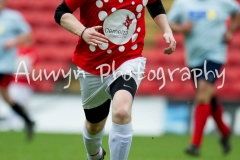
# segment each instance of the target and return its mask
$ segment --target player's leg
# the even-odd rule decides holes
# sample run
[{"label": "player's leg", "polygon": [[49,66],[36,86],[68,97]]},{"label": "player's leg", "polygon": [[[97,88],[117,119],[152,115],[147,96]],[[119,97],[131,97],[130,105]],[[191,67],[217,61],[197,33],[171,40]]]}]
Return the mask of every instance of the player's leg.
[{"label": "player's leg", "polygon": [[[197,156],[198,154],[199,156],[199,149],[201,145],[202,139],[204,133],[204,129],[207,119],[211,113],[211,100],[214,94],[214,85],[215,79],[213,75],[211,74],[208,75],[208,80],[205,79],[205,75],[203,74],[197,79],[197,86],[195,100],[195,106],[193,124],[193,131],[192,135],[191,144],[186,150],[186,153]],[[208,62],[207,71],[215,71],[215,66],[212,67],[210,62]],[[197,67],[197,68],[202,70],[204,74],[204,66],[199,66],[201,67]]]},{"label": "player's leg", "polygon": [[230,128],[224,123],[223,119],[222,115],[223,117],[223,108],[221,104],[217,101],[216,97],[213,97],[211,102],[212,108],[212,116],[221,134],[221,138],[220,142],[223,148],[223,153],[225,154],[229,153],[229,152],[231,148],[229,141],[230,137]]},{"label": "player's leg", "polygon": [[101,148],[102,143],[102,139],[104,135],[104,128],[107,118],[109,111],[111,101],[109,100],[108,100],[96,108],[90,109],[85,109],[86,120],[85,123],[83,130],[83,139],[85,147],[87,151],[88,160],[99,160],[104,157],[105,153],[106,154],[102,147]]},{"label": "player's leg", "polygon": [[[133,99],[137,89],[137,85],[134,79],[132,77],[131,79],[127,81],[121,76],[111,85],[110,90],[112,98],[113,96],[112,113],[112,126],[109,137],[109,144],[111,160],[127,160],[130,150],[132,139],[132,125],[131,121],[132,119],[131,114]],[[130,78],[127,75],[127,79]]]},{"label": "player's leg", "polygon": [[11,76],[9,75],[4,75],[0,84],[0,92],[4,100],[10,105],[14,112],[18,114],[24,121],[26,125],[27,137],[28,140],[31,140],[33,135],[33,131],[34,123],[29,116],[26,111],[25,108],[21,105],[12,100],[12,99],[9,94],[8,89],[9,84],[11,81]]},{"label": "player's leg", "polygon": [[[83,129],[83,139],[84,143],[87,153],[87,159],[90,160],[100,160],[104,158],[105,152],[101,146],[102,144],[102,139],[104,135],[104,128],[107,117],[109,113],[109,111],[111,100],[109,100],[109,97],[105,91],[105,90],[107,86],[106,84],[101,82],[100,76],[96,76],[86,72],[84,72],[85,76],[81,75],[79,77],[81,89],[81,93],[82,101],[86,119]],[[82,73],[84,71],[80,69]]]},{"label": "player's leg", "polygon": [[198,85],[195,102],[196,106],[194,116],[194,127],[192,140],[192,144],[199,147],[201,144],[204,127],[206,123],[207,119],[211,113],[211,106],[210,101],[211,103],[211,97],[213,96],[214,92],[214,88],[212,84],[202,79],[200,79],[198,83]]}]

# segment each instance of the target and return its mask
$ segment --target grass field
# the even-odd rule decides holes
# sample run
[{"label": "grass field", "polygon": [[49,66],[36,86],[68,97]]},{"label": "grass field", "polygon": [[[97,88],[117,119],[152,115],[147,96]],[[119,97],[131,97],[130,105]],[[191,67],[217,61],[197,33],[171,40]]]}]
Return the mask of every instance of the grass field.
[{"label": "grass field", "polygon": [[[33,142],[29,143],[25,142],[23,133],[16,133],[12,132],[2,133],[0,131],[0,160],[86,160],[86,155],[82,140],[82,135],[39,134],[37,134]],[[233,149],[231,153],[227,156],[223,156],[221,150],[218,140],[218,136],[208,136],[204,138],[204,143],[201,152],[202,155],[200,157],[194,158],[188,156],[183,153],[183,149],[187,146],[189,140],[189,136],[180,136],[166,135],[161,137],[134,137],[133,140],[131,151],[129,158],[129,160],[240,160],[240,137],[233,137],[232,140]],[[106,160],[109,160],[109,152],[107,144],[108,138],[109,137],[105,136],[103,142],[103,146],[107,152]]]}]

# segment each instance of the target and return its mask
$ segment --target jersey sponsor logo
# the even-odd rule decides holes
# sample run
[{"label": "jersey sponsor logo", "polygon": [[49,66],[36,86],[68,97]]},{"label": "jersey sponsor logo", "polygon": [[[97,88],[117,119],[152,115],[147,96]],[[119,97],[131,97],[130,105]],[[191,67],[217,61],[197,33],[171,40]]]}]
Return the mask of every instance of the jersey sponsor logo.
[{"label": "jersey sponsor logo", "polygon": [[129,88],[133,89],[133,88],[125,84],[122,86]]},{"label": "jersey sponsor logo", "polygon": [[195,20],[196,21],[197,20],[201,20],[206,19],[206,11],[190,11],[189,14],[190,19],[194,21]]},{"label": "jersey sponsor logo", "polygon": [[214,10],[210,10],[206,11],[191,11],[189,12],[189,16],[192,21],[205,20],[215,20],[217,16],[217,12]]},{"label": "jersey sponsor logo", "polygon": [[118,29],[114,30],[109,28],[105,28],[104,32],[105,30],[105,33],[108,33],[115,36],[120,37],[126,37],[128,33],[128,31],[124,30],[116,30]]},{"label": "jersey sponsor logo", "polygon": [[117,45],[119,45],[126,44],[131,38],[135,32],[137,23],[136,17],[134,13],[128,10],[124,9],[121,9],[114,12],[105,19],[104,22],[103,27],[104,33],[109,40],[113,43]]},{"label": "jersey sponsor logo", "polygon": [[210,20],[215,20],[217,16],[217,14],[215,10],[209,10],[207,13],[207,19]]}]

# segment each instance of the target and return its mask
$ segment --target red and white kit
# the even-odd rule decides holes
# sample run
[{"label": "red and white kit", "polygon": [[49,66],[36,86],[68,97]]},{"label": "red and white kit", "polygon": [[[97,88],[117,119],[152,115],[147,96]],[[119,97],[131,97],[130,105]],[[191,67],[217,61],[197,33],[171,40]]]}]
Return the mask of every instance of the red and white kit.
[{"label": "red and white kit", "polygon": [[[65,0],[66,4],[73,12],[80,7],[80,20],[83,25],[87,27],[99,26],[103,26],[103,29],[99,30],[99,32],[104,34],[108,39],[108,43],[104,43],[95,47],[86,43],[80,38],[77,46],[74,53],[73,60],[77,66],[86,71],[92,74],[100,75],[100,71],[97,67],[103,64],[107,64],[112,66],[112,62],[115,61],[115,69],[128,60],[140,57],[144,46],[145,28],[144,13],[145,15],[145,6],[149,3],[155,2],[155,0],[130,0],[132,1],[124,0]],[[103,73],[108,73],[108,67],[103,68]]]}]

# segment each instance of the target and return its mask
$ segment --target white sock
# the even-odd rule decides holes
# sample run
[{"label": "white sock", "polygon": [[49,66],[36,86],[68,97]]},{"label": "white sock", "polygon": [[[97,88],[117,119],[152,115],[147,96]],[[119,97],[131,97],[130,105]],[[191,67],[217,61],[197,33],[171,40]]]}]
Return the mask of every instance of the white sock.
[{"label": "white sock", "polygon": [[83,138],[84,144],[88,154],[87,153],[88,160],[99,160],[101,157],[103,152],[101,147],[102,143],[102,139],[104,135],[104,129],[100,132],[98,134],[94,135],[89,134],[84,124],[83,131]]},{"label": "white sock", "polygon": [[132,123],[131,123],[123,125],[114,124],[113,122],[112,127],[109,135],[109,139],[110,157],[111,157],[110,160],[127,160],[129,153],[131,145],[132,139]]}]

